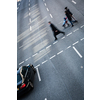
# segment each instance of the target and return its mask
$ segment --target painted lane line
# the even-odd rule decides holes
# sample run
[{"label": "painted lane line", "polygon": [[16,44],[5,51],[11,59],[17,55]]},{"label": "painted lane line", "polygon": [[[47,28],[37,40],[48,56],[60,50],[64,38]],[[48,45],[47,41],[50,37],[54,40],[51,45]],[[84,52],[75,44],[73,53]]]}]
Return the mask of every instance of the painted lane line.
[{"label": "painted lane line", "polygon": [[31,18],[29,18],[29,22],[31,23]]},{"label": "painted lane line", "polygon": [[46,0],[42,0],[44,1]]},{"label": "painted lane line", "polygon": [[43,4],[46,6],[46,3]]},{"label": "painted lane line", "polygon": [[73,31],[74,32],[75,32],[79,30],[79,28],[78,28]]},{"label": "painted lane line", "polygon": [[81,39],[79,40],[81,41],[85,39],[83,38]]},{"label": "painted lane line", "polygon": [[57,55],[61,54],[63,51],[63,50],[59,52],[58,51]]},{"label": "painted lane line", "polygon": [[25,62],[23,61],[20,63],[18,64],[20,65]]},{"label": "painted lane line", "polygon": [[30,59],[32,58],[30,57],[25,60],[26,61]]},{"label": "painted lane line", "polygon": [[83,24],[80,28],[84,27],[84,26]]},{"label": "painted lane line", "polygon": [[81,59],[82,57],[82,56],[74,46],[73,47],[73,48],[77,54],[78,54]]},{"label": "painted lane line", "polygon": [[29,14],[30,16],[30,13]]},{"label": "painted lane line", "polygon": [[47,11],[49,11],[48,7],[47,9],[46,7]]},{"label": "painted lane line", "polygon": [[74,43],[72,44],[74,45],[76,44],[80,41],[78,41]]},{"label": "painted lane line", "polygon": [[33,68],[36,68],[40,66],[40,64],[38,64],[38,65]]},{"label": "painted lane line", "polygon": [[50,17],[53,18],[53,17],[50,13]]},{"label": "painted lane line", "polygon": [[30,7],[30,4],[29,5]]},{"label": "painted lane line", "polygon": [[40,53],[42,52],[46,49],[44,49],[40,51],[38,52]]},{"label": "painted lane line", "polygon": [[65,36],[61,38],[62,39],[66,38],[65,37]]},{"label": "painted lane line", "polygon": [[72,34],[72,32],[66,35],[67,36],[68,36]]},{"label": "painted lane line", "polygon": [[80,67],[83,68],[83,66]]},{"label": "painted lane line", "polygon": [[31,56],[33,57],[35,56],[39,53],[37,53],[33,55]]},{"label": "painted lane line", "polygon": [[47,98],[43,99],[46,100],[47,100]]},{"label": "painted lane line", "polygon": [[65,50],[70,48],[72,46],[68,46]]},{"label": "painted lane line", "polygon": [[73,0],[71,1],[75,4],[77,3]]},{"label": "painted lane line", "polygon": [[49,60],[44,60],[46,61],[42,62],[43,65],[45,63]]},{"label": "painted lane line", "polygon": [[29,9],[30,11],[30,8]]},{"label": "painted lane line", "polygon": [[31,32],[32,28],[30,25],[30,30]]},{"label": "painted lane line", "polygon": [[20,7],[17,7],[17,11],[19,8]]},{"label": "painted lane line", "polygon": [[52,44],[55,44],[59,41],[57,41]]},{"label": "painted lane line", "polygon": [[39,81],[41,81],[41,80],[38,68],[36,68],[38,76]]},{"label": "painted lane line", "polygon": [[52,55],[54,56],[50,57],[51,60],[53,58],[57,55]]},{"label": "painted lane line", "polygon": [[51,47],[52,46],[50,45],[45,48],[47,49]]}]

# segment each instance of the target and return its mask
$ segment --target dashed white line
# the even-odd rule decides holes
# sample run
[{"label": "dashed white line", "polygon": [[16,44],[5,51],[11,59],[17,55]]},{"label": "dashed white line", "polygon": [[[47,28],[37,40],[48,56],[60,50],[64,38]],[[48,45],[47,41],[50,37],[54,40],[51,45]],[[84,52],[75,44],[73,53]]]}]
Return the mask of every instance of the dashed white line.
[{"label": "dashed white line", "polygon": [[70,48],[72,46],[68,46],[65,50]]},{"label": "dashed white line", "polygon": [[30,16],[30,13],[29,14]]},{"label": "dashed white line", "polygon": [[39,53],[43,52],[45,49],[44,49],[39,52]]},{"label": "dashed white line", "polygon": [[42,62],[43,65],[45,63],[49,60],[44,60],[46,61]]},{"label": "dashed white line", "polygon": [[84,27],[84,26],[83,24],[80,28]]},{"label": "dashed white line", "polygon": [[66,38],[65,37],[65,36],[61,38],[62,39]]},{"label": "dashed white line", "polygon": [[30,11],[30,8],[29,9]]},{"label": "dashed white line", "polygon": [[29,22],[31,23],[31,18],[29,18]]},{"label": "dashed white line", "polygon": [[40,64],[38,64],[38,65],[33,68],[36,68],[40,66]]},{"label": "dashed white line", "polygon": [[40,82],[41,80],[38,68],[36,68],[39,80]]},{"label": "dashed white line", "polygon": [[85,39],[83,38],[81,39],[79,40],[81,41]]},{"label": "dashed white line", "polygon": [[53,17],[50,13],[50,17],[53,18]]},{"label": "dashed white line", "polygon": [[83,68],[83,66],[80,67]]},{"label": "dashed white line", "polygon": [[73,47],[73,48],[79,56],[81,59],[82,57],[82,56],[74,46]]},{"label": "dashed white line", "polygon": [[43,4],[46,6],[46,3]]},{"label": "dashed white line", "polygon": [[30,7],[30,4],[29,5]]},{"label": "dashed white line", "polygon": [[25,61],[29,60],[31,57],[30,57],[25,60]]},{"label": "dashed white line", "polygon": [[72,34],[72,31],[71,33],[67,34],[67,36],[68,36]]},{"label": "dashed white line", "polygon": [[47,49],[51,47],[52,46],[50,45],[45,48]]},{"label": "dashed white line", "polygon": [[51,60],[53,58],[57,55],[52,55],[54,56],[50,57]]},{"label": "dashed white line", "polygon": [[59,52],[58,51],[57,55],[61,54],[63,51],[63,50]]},{"label": "dashed white line", "polygon": [[33,57],[35,56],[39,53],[37,53],[33,55],[31,56]]},{"label": "dashed white line", "polygon": [[47,100],[47,98],[43,99],[46,100]]},{"label": "dashed white line", "polygon": [[46,7],[47,11],[49,11],[48,7],[47,9]]},{"label": "dashed white line", "polygon": [[42,0],[44,1],[46,0]]},{"label": "dashed white line", "polygon": [[76,44],[80,41],[78,41],[74,43],[72,44],[74,45]]},{"label": "dashed white line", "polygon": [[74,32],[75,32],[79,30],[79,28],[78,28],[73,31]]},{"label": "dashed white line", "polygon": [[18,64],[20,65],[25,62],[23,61],[20,63]]},{"label": "dashed white line", "polygon": [[57,41],[52,44],[55,44],[59,41]]},{"label": "dashed white line", "polygon": [[30,25],[30,30],[31,32],[32,28]]},{"label": "dashed white line", "polygon": [[71,1],[75,4],[77,3],[73,0]]}]

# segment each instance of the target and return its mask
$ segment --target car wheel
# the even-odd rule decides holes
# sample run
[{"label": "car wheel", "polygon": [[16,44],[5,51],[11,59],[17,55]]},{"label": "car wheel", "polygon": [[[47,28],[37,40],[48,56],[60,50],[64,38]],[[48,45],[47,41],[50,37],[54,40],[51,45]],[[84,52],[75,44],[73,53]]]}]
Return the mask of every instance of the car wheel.
[{"label": "car wheel", "polygon": [[31,81],[30,80],[30,86],[32,90],[34,87]]}]

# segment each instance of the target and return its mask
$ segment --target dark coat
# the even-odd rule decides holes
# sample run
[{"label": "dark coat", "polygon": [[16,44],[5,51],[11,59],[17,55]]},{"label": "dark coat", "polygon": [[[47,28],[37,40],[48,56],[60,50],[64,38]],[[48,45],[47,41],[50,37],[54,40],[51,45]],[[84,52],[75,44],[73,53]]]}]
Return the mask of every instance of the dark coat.
[{"label": "dark coat", "polygon": [[[57,27],[53,24],[51,22],[50,26],[54,34],[54,35],[58,35],[60,32]],[[54,32],[57,30],[59,32]]]},{"label": "dark coat", "polygon": [[64,11],[66,12],[65,16],[66,15],[69,21],[73,21],[72,20],[71,16],[68,11]]}]

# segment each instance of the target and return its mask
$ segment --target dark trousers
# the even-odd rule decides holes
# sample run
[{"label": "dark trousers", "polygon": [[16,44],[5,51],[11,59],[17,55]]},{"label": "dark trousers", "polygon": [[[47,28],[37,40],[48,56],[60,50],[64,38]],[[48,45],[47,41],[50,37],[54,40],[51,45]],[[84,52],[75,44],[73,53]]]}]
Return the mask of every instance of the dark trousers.
[{"label": "dark trousers", "polygon": [[54,32],[54,36],[56,40],[58,38],[56,36],[61,33],[64,34],[64,32],[62,31],[57,31],[59,32]]}]

